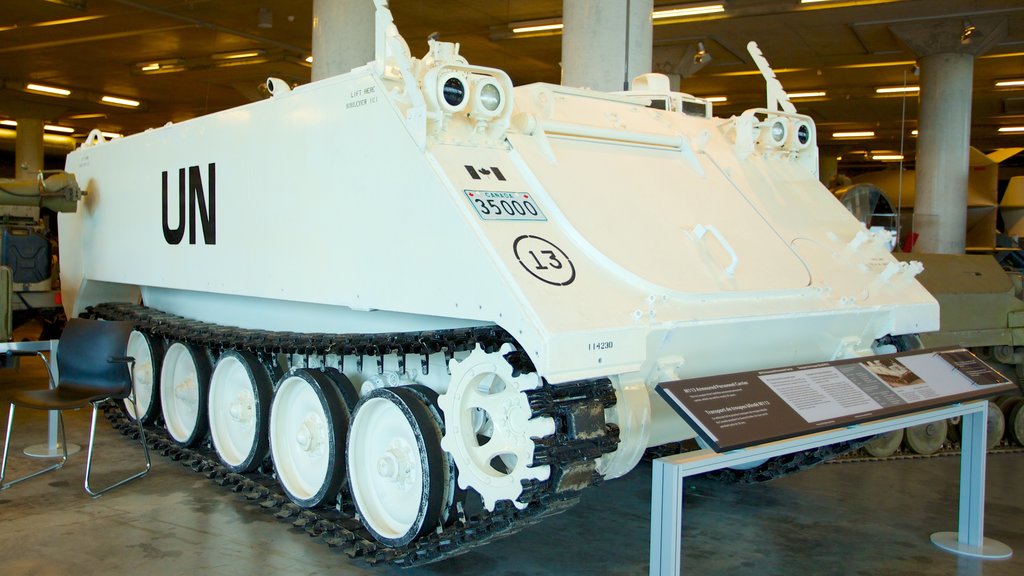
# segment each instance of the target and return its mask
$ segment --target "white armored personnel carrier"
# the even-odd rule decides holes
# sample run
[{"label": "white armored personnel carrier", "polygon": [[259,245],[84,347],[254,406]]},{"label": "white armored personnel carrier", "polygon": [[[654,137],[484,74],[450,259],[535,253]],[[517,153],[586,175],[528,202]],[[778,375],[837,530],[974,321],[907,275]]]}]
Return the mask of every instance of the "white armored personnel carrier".
[{"label": "white armored personnel carrier", "polygon": [[379,7],[377,59],[347,74],[292,89],[270,78],[270,99],[106,143],[96,131],[66,163],[88,194],[77,214],[61,214],[62,285],[68,313],[136,321],[130,347],[141,408],[129,416],[165,427],[170,440],[188,451],[216,453],[219,474],[234,480],[272,475],[294,507],[341,512],[362,522],[383,558],[407,563],[433,560],[567,506],[586,486],[630,472],[648,447],[695,436],[653,390],[659,382],[892,351],[891,338],[938,327],[938,305],[913,278],[921,267],[893,260],[883,234],[870,233],[818,183],[815,124],[795,111],[765,64],[769,105],[729,119],[714,118],[709,102],[669,90],[662,77],[644,76],[629,93],[609,94],[545,84],[513,87],[505,72],[469,64],[454,44],[431,41],[425,58],[413,59],[384,7]]}]

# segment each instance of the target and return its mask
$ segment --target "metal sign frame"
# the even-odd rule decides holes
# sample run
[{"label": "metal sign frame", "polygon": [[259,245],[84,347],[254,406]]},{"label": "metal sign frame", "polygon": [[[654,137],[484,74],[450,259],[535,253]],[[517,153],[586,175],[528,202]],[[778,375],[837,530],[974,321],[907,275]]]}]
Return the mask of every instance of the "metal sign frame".
[{"label": "metal sign frame", "polygon": [[660,458],[653,461],[650,555],[650,575],[675,576],[682,573],[682,547],[684,480],[688,477],[728,467],[735,467],[762,459],[781,456],[830,444],[852,440],[962,415],[962,428],[958,528],[957,532],[936,532],[931,535],[931,541],[938,547],[957,554],[990,559],[1009,558],[1013,551],[1003,543],[984,537],[984,500],[988,401],[974,401],[932,410],[779,441],[718,454],[708,449]]}]

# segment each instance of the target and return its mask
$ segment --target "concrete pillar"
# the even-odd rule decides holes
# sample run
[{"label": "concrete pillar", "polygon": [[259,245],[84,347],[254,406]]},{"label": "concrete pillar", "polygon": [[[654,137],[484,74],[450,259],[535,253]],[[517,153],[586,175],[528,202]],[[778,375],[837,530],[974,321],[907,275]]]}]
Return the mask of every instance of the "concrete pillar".
[{"label": "concrete pillar", "polygon": [[969,163],[970,129],[974,55],[946,53],[926,56],[919,60],[921,89],[920,96],[920,127],[917,142],[916,186],[917,192],[914,211],[915,227],[920,237],[915,247],[915,252],[959,254],[964,253],[966,242],[967,195]]},{"label": "concrete pillar", "polygon": [[914,252],[959,254],[964,252],[966,242],[967,192],[969,163],[970,119],[974,58],[989,50],[1006,35],[1006,20],[999,18],[975,19],[952,18],[945,20],[906,22],[890,26],[890,30],[919,57],[920,77],[920,111],[916,169],[916,195],[914,209],[914,228],[919,236],[914,248]]},{"label": "concrete pillar", "polygon": [[44,167],[43,132],[43,121],[39,119],[25,118],[18,118],[17,123],[15,153],[15,179],[35,178],[38,173]]},{"label": "concrete pillar", "polygon": [[653,0],[563,0],[562,84],[566,86],[582,87],[603,91],[618,91],[626,89],[623,82],[631,82],[635,76],[651,71],[652,61],[653,35],[651,15]]},{"label": "concrete pillar", "polygon": [[314,81],[346,73],[373,60],[375,55],[375,5],[373,0],[313,0],[312,65],[312,80]]}]

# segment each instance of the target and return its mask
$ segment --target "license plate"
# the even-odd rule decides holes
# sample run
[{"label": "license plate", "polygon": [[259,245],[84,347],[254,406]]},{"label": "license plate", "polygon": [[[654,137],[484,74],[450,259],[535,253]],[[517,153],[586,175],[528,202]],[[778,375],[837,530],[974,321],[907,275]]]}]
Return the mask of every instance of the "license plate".
[{"label": "license plate", "polygon": [[518,192],[498,192],[474,190],[465,190],[466,197],[479,215],[484,220],[543,221],[548,220],[530,194]]}]

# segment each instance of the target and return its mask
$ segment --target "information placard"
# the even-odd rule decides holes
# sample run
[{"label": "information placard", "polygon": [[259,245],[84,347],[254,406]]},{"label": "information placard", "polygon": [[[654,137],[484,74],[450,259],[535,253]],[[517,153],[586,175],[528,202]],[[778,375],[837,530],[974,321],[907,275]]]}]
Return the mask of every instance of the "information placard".
[{"label": "information placard", "polygon": [[657,385],[657,391],[711,447],[720,452],[878,419],[906,414],[968,400],[984,398],[1016,390],[1014,383],[964,348],[943,348],[893,354],[668,382]]}]

